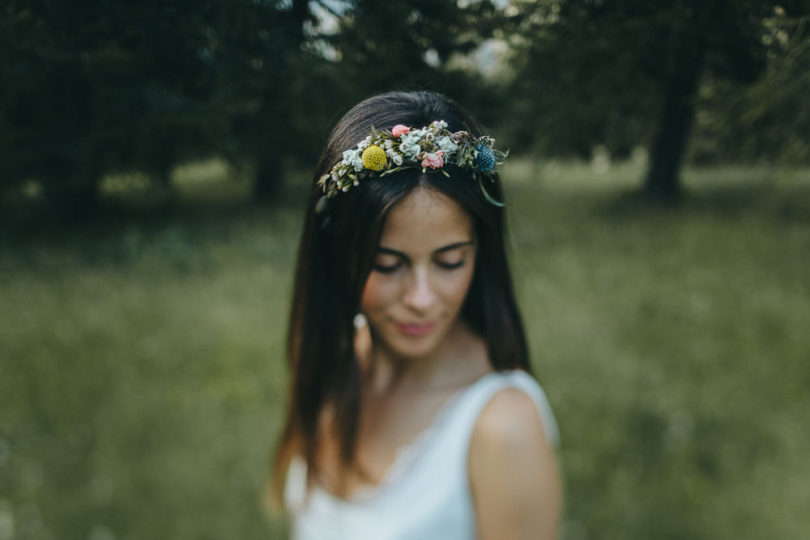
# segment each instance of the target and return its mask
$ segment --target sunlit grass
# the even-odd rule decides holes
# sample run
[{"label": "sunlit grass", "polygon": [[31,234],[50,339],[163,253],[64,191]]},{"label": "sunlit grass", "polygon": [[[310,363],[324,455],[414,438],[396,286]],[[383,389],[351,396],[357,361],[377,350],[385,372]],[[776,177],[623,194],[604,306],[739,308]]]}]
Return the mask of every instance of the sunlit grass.
[{"label": "sunlit grass", "polygon": [[[514,162],[504,171],[510,204],[510,251],[537,375],[549,394],[561,427],[567,507],[563,538],[635,539],[660,538],[718,539],[805,538],[804,509],[810,508],[810,477],[804,462],[810,443],[810,368],[806,362],[810,342],[810,174],[806,171],[735,167],[687,170],[685,202],[675,209],[649,209],[628,196],[642,174],[638,163],[615,164],[595,170],[592,164]],[[244,176],[217,161],[182,168],[172,175],[177,192],[175,210],[143,222],[139,217],[5,239],[0,251],[0,539],[223,538],[284,538],[284,520],[266,515],[261,506],[269,456],[277,437],[284,399],[283,341],[301,209],[290,203],[268,208],[242,205],[250,191]],[[108,179],[108,197],[120,205],[146,187]]]}]

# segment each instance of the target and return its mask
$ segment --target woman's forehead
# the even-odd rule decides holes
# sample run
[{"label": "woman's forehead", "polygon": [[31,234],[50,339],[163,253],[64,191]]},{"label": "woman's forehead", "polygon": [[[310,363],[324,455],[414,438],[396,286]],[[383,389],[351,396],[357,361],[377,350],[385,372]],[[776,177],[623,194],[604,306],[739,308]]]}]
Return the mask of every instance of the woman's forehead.
[{"label": "woman's forehead", "polygon": [[380,247],[406,252],[411,251],[432,251],[452,244],[473,241],[472,220],[467,212],[451,198],[432,189],[416,189],[391,209],[385,223],[380,241]]}]

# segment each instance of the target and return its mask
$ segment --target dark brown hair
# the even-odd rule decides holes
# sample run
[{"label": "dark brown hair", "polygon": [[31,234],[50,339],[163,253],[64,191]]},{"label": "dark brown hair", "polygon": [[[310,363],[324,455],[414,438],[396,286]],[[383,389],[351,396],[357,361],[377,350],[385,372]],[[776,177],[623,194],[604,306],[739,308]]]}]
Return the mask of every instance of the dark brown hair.
[{"label": "dark brown hair", "polygon": [[[310,475],[317,474],[316,451],[319,445],[319,420],[326,405],[334,411],[333,431],[344,472],[355,467],[355,453],[361,398],[361,372],[353,350],[353,316],[358,312],[363,289],[370,271],[385,221],[390,209],[417,187],[432,188],[456,201],[472,217],[477,245],[474,275],[460,316],[486,341],[491,366],[496,370],[529,369],[527,348],[522,322],[516,305],[504,244],[504,210],[488,202],[470,171],[446,166],[449,178],[440,173],[424,173],[417,169],[406,170],[381,178],[372,178],[333,198],[322,212],[315,211],[322,192],[315,182],[342,158],[342,152],[353,147],[374,129],[389,129],[398,123],[419,128],[439,119],[447,122],[449,131],[465,130],[478,137],[482,130],[465,110],[448,98],[434,92],[388,92],[362,101],[343,116],[331,133],[316,170],[300,242],[288,336],[288,357],[291,374],[291,393],[285,426],[275,461],[272,486],[274,494],[279,497],[291,457],[298,454],[306,461]],[[504,199],[498,174],[484,181],[488,193],[497,200]]]}]

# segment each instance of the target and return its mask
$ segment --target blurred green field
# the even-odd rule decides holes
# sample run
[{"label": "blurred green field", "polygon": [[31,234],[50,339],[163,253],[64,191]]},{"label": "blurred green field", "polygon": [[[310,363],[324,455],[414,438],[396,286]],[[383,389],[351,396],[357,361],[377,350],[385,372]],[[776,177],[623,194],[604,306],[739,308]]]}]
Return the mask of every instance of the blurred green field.
[{"label": "blurred green field", "polygon": [[[678,209],[649,209],[628,196],[642,169],[630,163],[596,170],[588,165],[514,161],[504,171],[510,202],[510,250],[537,375],[547,391],[560,423],[567,503],[563,539],[712,539],[810,538],[805,517],[810,504],[810,470],[805,463],[810,437],[810,171],[728,167],[686,170],[687,197]],[[178,170],[179,203],[172,212],[113,214],[88,226],[0,235],[0,539],[284,539],[285,521],[262,510],[262,493],[286,395],[283,341],[304,188],[297,181],[282,194],[279,207],[265,208],[241,204],[248,187],[217,162]],[[104,186],[113,201],[142,197],[146,209],[151,195],[138,192],[138,179],[112,178]]]}]

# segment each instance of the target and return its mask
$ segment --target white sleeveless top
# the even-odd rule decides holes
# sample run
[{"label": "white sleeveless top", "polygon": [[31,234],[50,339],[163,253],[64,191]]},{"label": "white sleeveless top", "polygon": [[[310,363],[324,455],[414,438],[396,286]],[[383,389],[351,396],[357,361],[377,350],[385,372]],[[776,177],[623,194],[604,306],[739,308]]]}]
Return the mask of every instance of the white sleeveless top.
[{"label": "white sleeveless top", "polygon": [[294,458],[289,468],[285,489],[285,503],[293,518],[293,540],[423,540],[429,538],[440,538],[444,540],[472,540],[476,538],[475,517],[468,475],[467,459],[470,440],[476,422],[482,410],[497,392],[505,388],[517,388],[529,395],[537,406],[547,439],[554,445],[558,445],[559,438],[555,419],[542,389],[532,377],[523,371],[489,373],[454,395],[436,416],[429,427],[418,436],[415,442],[401,449],[380,484],[357,491],[349,500],[337,497],[316,485],[306,492],[306,464],[302,458]]}]

